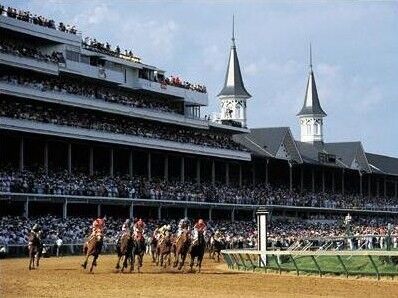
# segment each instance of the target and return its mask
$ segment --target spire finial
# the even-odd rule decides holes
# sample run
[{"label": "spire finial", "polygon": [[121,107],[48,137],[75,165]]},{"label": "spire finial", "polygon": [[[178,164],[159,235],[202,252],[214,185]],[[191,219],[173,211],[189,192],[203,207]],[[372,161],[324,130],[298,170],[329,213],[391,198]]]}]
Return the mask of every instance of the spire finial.
[{"label": "spire finial", "polygon": [[312,49],[311,42],[309,46],[309,51],[310,65],[310,69],[312,72]]},{"label": "spire finial", "polygon": [[234,15],[233,13],[232,28],[232,42],[234,46],[235,44],[235,37],[234,22]]}]

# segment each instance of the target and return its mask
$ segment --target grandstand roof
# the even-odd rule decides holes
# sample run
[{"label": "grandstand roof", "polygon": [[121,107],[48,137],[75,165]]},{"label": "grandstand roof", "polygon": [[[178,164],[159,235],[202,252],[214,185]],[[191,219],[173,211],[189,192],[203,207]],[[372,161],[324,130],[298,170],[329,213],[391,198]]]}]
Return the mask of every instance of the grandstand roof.
[{"label": "grandstand roof", "polygon": [[327,151],[332,154],[335,154],[339,159],[345,166],[352,169],[356,169],[368,172],[372,172],[371,171],[369,164],[362,146],[361,142],[357,141],[358,142],[347,142],[329,143],[325,143],[324,146]]},{"label": "grandstand roof", "polygon": [[232,42],[227,70],[225,77],[224,87],[217,96],[234,96],[244,98],[250,98],[251,96],[246,89],[244,85],[241,73],[240,66],[237,54],[235,42],[234,29],[234,25],[233,23],[232,38]]},{"label": "grandstand roof", "polygon": [[383,174],[394,175],[398,176],[398,158],[397,158],[381,155],[370,153],[366,153],[366,156],[369,162],[372,172]]}]

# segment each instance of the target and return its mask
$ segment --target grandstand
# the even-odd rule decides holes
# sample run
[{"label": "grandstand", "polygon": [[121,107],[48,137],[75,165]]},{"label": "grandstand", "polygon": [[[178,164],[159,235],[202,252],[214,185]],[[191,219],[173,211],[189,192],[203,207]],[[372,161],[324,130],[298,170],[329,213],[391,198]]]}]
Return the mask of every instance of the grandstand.
[{"label": "grandstand", "polygon": [[298,115],[301,129],[301,140],[295,140],[289,127],[279,127],[251,129],[247,127],[246,110],[251,96],[244,85],[233,33],[224,85],[219,94],[220,114],[214,119],[202,115],[201,110],[208,105],[209,99],[205,85],[188,82],[176,76],[168,77],[165,71],[149,64],[130,51],[88,38],[74,27],[30,16],[1,6],[0,25],[0,91],[1,97],[0,120],[0,215],[35,216],[52,214],[65,218],[72,216],[102,216],[158,218],[202,217],[209,219],[249,220],[255,218],[255,211],[259,205],[266,205],[273,216],[288,216],[310,218],[315,215],[340,216],[349,212],[366,215],[384,216],[398,213],[398,158],[367,153],[360,142],[329,143],[324,140],[323,131],[325,112],[321,106],[311,61],[304,104]]}]

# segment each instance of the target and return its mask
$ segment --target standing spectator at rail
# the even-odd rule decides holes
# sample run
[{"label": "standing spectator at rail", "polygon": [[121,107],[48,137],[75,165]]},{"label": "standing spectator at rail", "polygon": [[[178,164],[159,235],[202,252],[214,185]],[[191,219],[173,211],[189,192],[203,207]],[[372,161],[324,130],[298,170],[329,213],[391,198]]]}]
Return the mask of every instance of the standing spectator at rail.
[{"label": "standing spectator at rail", "polygon": [[58,237],[57,241],[56,239],[56,256],[59,257],[60,255],[61,250],[63,243],[63,239],[62,241],[61,237]]}]

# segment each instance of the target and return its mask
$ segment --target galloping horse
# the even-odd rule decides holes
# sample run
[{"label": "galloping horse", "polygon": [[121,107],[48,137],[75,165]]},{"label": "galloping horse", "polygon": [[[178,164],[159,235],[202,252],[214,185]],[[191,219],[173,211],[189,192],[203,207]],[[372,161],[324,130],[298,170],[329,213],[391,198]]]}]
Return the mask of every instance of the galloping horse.
[{"label": "galloping horse", "polygon": [[30,233],[29,238],[28,237],[29,241],[28,247],[30,263],[29,261],[29,270],[35,269],[35,258],[36,260],[36,267],[39,267],[39,262],[41,254],[41,247],[42,247],[40,239],[38,235],[34,233]]},{"label": "galloping horse", "polygon": [[176,268],[178,264],[178,270],[181,270],[184,265],[186,257],[190,247],[191,241],[191,239],[188,231],[186,230],[182,232],[182,233],[177,240],[175,244],[174,246],[173,244],[174,250],[174,256],[175,260],[173,264]]},{"label": "galloping horse", "polygon": [[[158,266],[160,261],[160,266],[166,268],[167,263],[168,261],[168,265],[172,264],[171,263],[170,257],[172,250],[172,238],[169,232],[164,237],[163,239],[158,242],[157,251],[157,258],[156,265]],[[167,262],[164,260],[167,258]]]},{"label": "galloping horse", "polygon": [[199,273],[201,270],[201,265],[203,258],[205,250],[206,245],[204,236],[203,231],[198,231],[198,239],[192,243],[192,244],[189,251],[191,259],[190,268],[192,272],[195,259],[196,257],[197,261],[196,266],[199,267]]},{"label": "galloping horse", "polygon": [[131,263],[131,255],[133,243],[131,235],[128,233],[124,233],[121,238],[120,241],[117,246],[118,262],[117,261],[116,269],[120,269],[120,262],[123,256],[124,258],[121,271],[123,272],[126,267],[127,269],[128,263],[129,258]]},{"label": "galloping horse", "polygon": [[140,273],[140,269],[142,266],[143,261],[143,257],[145,253],[146,247],[145,240],[142,234],[138,234],[137,236],[132,236],[133,240],[132,251],[131,265],[130,272],[134,271],[135,260],[136,256],[138,259],[138,263],[137,268],[139,273]]},{"label": "galloping horse", "polygon": [[218,240],[213,238],[215,237],[212,237],[210,246],[209,253],[211,259],[215,259],[215,255],[217,255],[217,262],[221,261],[220,260],[221,250],[225,249],[226,247],[225,242],[222,240]]},{"label": "galloping horse", "polygon": [[85,255],[85,260],[83,264],[81,266],[85,269],[86,269],[89,257],[93,255],[93,260],[90,268],[90,272],[92,272],[94,266],[97,266],[97,262],[96,262],[101,251],[103,242],[103,234],[99,233],[95,235],[90,237],[85,243],[83,247],[83,252]]},{"label": "galloping horse", "polygon": [[150,253],[152,257],[152,262],[155,263],[157,258],[157,250],[158,242],[157,238],[153,236],[151,239],[150,246]]}]

